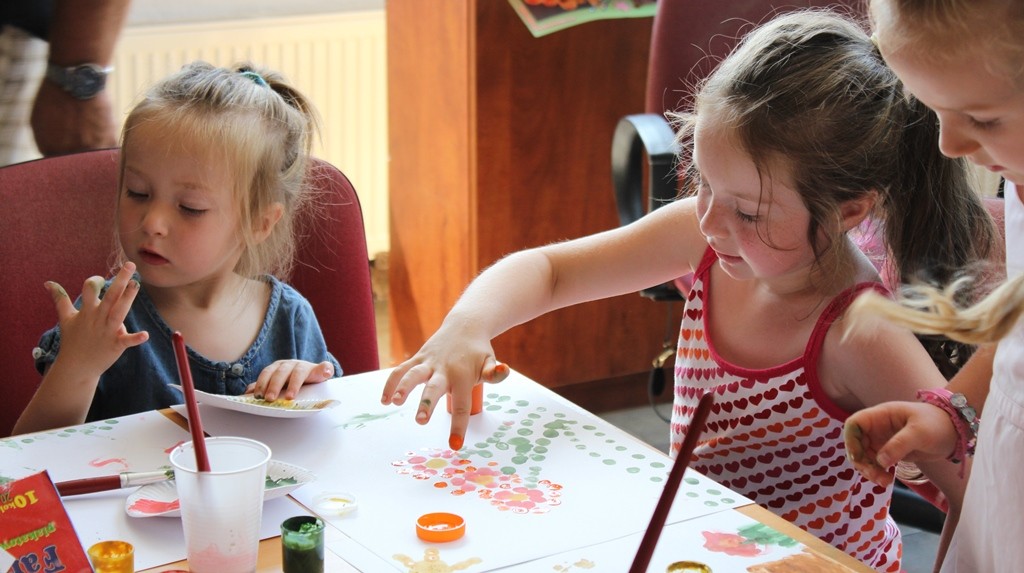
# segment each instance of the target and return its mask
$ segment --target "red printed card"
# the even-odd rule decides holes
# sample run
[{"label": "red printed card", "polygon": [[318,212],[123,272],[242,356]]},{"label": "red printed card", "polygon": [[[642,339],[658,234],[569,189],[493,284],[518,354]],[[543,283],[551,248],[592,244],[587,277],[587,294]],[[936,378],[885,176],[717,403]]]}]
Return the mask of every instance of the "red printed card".
[{"label": "red printed card", "polygon": [[0,484],[0,547],[16,559],[6,573],[92,573],[92,568],[59,496],[47,472],[43,471],[23,478]]}]

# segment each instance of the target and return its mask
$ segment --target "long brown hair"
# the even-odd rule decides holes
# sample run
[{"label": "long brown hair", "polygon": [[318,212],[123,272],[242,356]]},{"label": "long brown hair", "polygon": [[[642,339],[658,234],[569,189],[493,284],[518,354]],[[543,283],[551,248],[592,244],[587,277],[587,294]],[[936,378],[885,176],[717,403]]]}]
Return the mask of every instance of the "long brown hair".
[{"label": "long brown hair", "polygon": [[[751,31],[700,87],[692,113],[681,116],[680,140],[685,150],[697,116],[710,113],[730,129],[763,175],[777,159],[790,167],[796,188],[811,216],[807,239],[815,248],[818,263],[844,264],[840,249],[844,242],[840,208],[844,202],[877,192],[876,217],[880,220],[887,252],[895,276],[886,277],[890,284],[924,281],[945,284],[966,268],[987,258],[995,247],[998,233],[973,184],[966,160],[946,158],[938,148],[938,118],[925,106],[909,95],[858,22],[834,12],[810,10],[784,14]],[[940,368],[949,375],[971,350],[942,340],[926,343]]]}]

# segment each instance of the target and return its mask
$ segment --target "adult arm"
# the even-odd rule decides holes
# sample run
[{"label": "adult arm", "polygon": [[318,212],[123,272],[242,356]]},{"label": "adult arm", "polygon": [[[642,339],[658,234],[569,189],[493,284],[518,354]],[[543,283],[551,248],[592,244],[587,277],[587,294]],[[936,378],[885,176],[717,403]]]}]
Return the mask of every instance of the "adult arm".
[{"label": "adult arm", "polygon": [[[45,156],[114,146],[117,142],[117,128],[108,91],[104,89],[93,98],[82,100],[77,99],[49,80],[43,80],[37,93],[31,116],[31,123],[37,146]],[[111,64],[115,46],[126,17],[130,0],[104,0],[100,1],[56,0],[49,32],[49,62],[64,67],[93,62],[105,68]]]}]

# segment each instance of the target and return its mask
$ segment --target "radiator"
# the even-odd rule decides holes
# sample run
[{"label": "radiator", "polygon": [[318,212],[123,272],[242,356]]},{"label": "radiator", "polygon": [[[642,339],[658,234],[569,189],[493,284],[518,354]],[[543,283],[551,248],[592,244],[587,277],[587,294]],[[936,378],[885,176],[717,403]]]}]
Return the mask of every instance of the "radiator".
[{"label": "radiator", "polygon": [[114,60],[115,71],[110,77],[110,88],[116,112],[122,118],[148,86],[193,60],[200,59],[215,65],[228,65],[240,61],[251,61],[279,71],[314,103],[322,118],[322,140],[316,144],[315,154],[341,169],[351,180],[361,199],[370,256],[388,250],[387,84],[385,19],[382,11],[344,12],[280,18],[126,27],[119,41]]}]

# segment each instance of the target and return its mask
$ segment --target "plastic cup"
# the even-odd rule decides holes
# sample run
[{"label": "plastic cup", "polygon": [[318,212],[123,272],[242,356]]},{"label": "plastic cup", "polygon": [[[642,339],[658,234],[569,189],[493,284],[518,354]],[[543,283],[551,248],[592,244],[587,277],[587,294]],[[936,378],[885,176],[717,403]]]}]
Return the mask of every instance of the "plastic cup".
[{"label": "plastic cup", "polygon": [[282,542],[282,557],[283,573],[324,573],[324,522],[315,516],[296,516],[286,520],[281,524]]},{"label": "plastic cup", "polygon": [[112,540],[95,543],[88,548],[88,555],[95,573],[134,573],[134,547],[129,543],[124,541]]},{"label": "plastic cup", "polygon": [[267,466],[271,455],[269,447],[255,440],[237,437],[215,437],[205,439],[211,472],[197,472],[193,442],[182,443],[171,452],[170,461],[175,471],[175,478],[185,539],[189,568],[192,573],[252,573],[256,570]]}]

